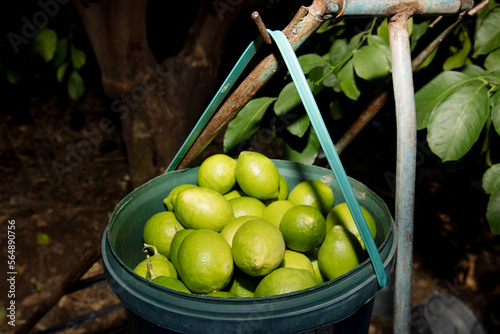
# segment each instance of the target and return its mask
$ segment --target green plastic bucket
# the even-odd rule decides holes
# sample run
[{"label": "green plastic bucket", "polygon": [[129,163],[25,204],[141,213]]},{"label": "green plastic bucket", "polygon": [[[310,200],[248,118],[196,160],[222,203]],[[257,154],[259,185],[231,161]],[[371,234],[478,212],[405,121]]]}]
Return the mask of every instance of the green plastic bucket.
[{"label": "green plastic bucket", "polygon": [[[133,272],[133,268],[144,258],[142,232],[143,227],[148,218],[157,212],[164,211],[163,200],[174,187],[184,183],[196,184],[198,167],[185,170],[173,171],[157,177],[133,191],[119,203],[112,214],[102,239],[102,254],[107,282],[114,293],[126,307],[131,331],[135,333],[331,333],[368,333],[374,298],[380,287],[369,259],[356,268],[340,277],[309,289],[278,296],[255,298],[216,298],[178,292],[151,283]],[[377,224],[378,234],[376,242],[387,277],[389,277],[395,255],[395,224],[384,201],[357,180],[349,179],[360,205],[372,214]],[[278,160],[273,160],[282,176],[288,181],[290,189],[303,180],[318,179],[328,184],[333,190],[336,204],[345,201],[331,170],[319,167]]]}]

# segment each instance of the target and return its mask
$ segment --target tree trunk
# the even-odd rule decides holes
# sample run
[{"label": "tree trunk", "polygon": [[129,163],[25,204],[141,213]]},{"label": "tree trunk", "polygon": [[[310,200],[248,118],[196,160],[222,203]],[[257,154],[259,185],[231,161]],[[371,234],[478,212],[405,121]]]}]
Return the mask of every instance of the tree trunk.
[{"label": "tree trunk", "polygon": [[[227,0],[227,4],[205,0],[201,0],[197,13],[181,51],[177,54],[164,60],[159,63],[151,51],[146,30],[146,21],[148,5],[147,0],[135,0],[103,1],[84,7],[80,0],[74,0],[74,4],[85,28],[100,68],[103,87],[105,94],[112,99],[111,110],[120,114],[122,125],[122,134],[126,149],[132,183],[134,187],[139,186],[165,170],[196,122],[209,96],[214,93],[222,46],[229,27],[243,6],[244,1]],[[184,12],[168,12],[161,16],[168,18],[181,18],[190,14],[191,7]],[[164,31],[165,41],[168,47],[169,35],[179,33],[175,31]],[[191,1],[186,6],[194,6]]]}]

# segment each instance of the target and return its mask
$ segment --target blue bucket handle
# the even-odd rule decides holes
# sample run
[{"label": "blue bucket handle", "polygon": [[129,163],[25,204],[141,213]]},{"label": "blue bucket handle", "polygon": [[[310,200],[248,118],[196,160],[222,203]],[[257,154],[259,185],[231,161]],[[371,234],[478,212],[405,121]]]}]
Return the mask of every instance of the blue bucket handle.
[{"label": "blue bucket handle", "polygon": [[[375,271],[379,285],[384,288],[387,284],[387,278],[380,255],[349,181],[335,148],[303,72],[293,49],[285,35],[280,31],[267,30],[277,45],[294,82],[300,97],[327,158],[334,175],[345,198],[346,202],[365,245]],[[166,170],[165,173],[175,170],[196,140],[247,65],[263,43],[263,39],[259,37],[249,45],[237,62],[206,109]]]}]

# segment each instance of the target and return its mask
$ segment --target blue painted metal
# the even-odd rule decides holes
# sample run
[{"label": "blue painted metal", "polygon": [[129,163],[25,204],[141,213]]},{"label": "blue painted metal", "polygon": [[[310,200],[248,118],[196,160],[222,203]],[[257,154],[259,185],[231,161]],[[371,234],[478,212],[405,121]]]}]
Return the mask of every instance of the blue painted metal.
[{"label": "blue painted metal", "polygon": [[431,15],[435,16],[440,15],[446,15],[455,14],[461,11],[471,9],[473,5],[473,0],[410,0],[406,1],[396,0],[333,0],[328,3],[326,8],[330,8],[333,3],[339,6],[338,16],[390,16],[399,13],[407,8],[412,8],[416,14]]},{"label": "blue painted metal", "polygon": [[407,20],[411,14],[403,13],[393,16],[389,24],[389,37],[391,53],[394,94],[396,109],[397,139],[396,194],[395,220],[398,232],[394,295],[394,333],[410,333],[411,309],[412,263],[413,239],[413,225],[416,163],[416,117],[412,65]]}]

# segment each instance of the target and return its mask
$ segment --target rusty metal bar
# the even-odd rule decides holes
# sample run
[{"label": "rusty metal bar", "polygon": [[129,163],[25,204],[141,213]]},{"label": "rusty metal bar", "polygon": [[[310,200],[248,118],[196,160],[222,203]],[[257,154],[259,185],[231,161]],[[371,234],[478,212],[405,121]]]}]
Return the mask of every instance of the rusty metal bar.
[{"label": "rusty metal bar", "polygon": [[[280,66],[275,56],[271,54],[261,61],[247,77],[242,82],[228,98],[213,117],[200,134],[180,163],[178,169],[186,168],[221,131],[259,90],[268,82],[278,70]],[[296,50],[326,21],[332,18],[331,7],[326,6],[325,1],[321,0],[314,0],[310,7],[301,7],[287,27],[283,31],[289,40],[294,50]]]},{"label": "rusty metal bar", "polygon": [[395,220],[398,231],[395,278],[394,315],[394,333],[410,333],[411,311],[411,305],[413,233],[414,200],[415,190],[416,158],[416,117],[409,37],[407,20],[414,12],[408,11],[396,15],[391,18],[388,26],[392,65],[394,95],[396,108],[397,140],[396,191]]}]

